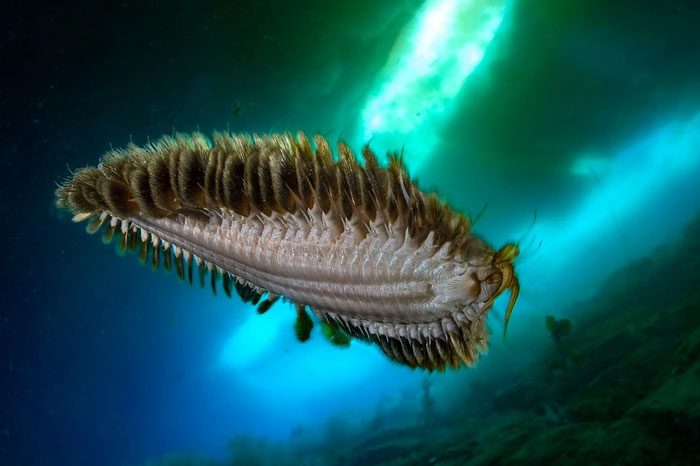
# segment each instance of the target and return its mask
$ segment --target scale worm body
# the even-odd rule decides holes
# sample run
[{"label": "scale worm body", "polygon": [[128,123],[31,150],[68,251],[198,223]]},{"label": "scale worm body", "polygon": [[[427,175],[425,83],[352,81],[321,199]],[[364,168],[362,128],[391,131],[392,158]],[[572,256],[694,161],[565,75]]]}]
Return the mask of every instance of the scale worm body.
[{"label": "scale worm body", "polygon": [[387,167],[380,166],[368,146],[363,149],[364,164],[360,164],[345,144],[339,144],[335,158],[326,139],[316,136],[313,147],[303,133],[260,136],[217,134],[211,143],[201,135],[169,137],[144,147],[133,146],[108,153],[98,166],[80,169],[57,189],[58,205],[73,211],[75,221],[89,220],[88,232],[103,228],[107,242],[117,235],[122,249],[139,248],[141,259],[169,269],[174,266],[179,276],[192,281],[195,268],[203,284],[207,273],[214,292],[219,279],[228,295],[234,288],[245,301],[258,305],[258,312],[265,312],[281,296],[297,304],[297,334],[302,341],[308,338],[312,322],[304,311],[308,306],[332,332],[377,343],[390,358],[413,367],[442,370],[447,366],[473,365],[488,343],[484,319],[495,298],[506,289],[512,289],[507,319],[517,298],[518,285],[512,265],[518,247],[508,244],[498,252],[470,233],[470,221],[441,202],[435,194],[422,193],[393,155]]}]

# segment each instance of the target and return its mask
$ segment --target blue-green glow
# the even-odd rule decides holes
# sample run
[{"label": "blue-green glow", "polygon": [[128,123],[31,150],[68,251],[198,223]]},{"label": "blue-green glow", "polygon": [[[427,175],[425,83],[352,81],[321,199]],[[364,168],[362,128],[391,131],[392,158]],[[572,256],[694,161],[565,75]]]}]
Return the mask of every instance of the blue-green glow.
[{"label": "blue-green glow", "polygon": [[[261,316],[253,314],[238,328],[224,347],[220,356],[220,362],[225,367],[230,367],[240,369],[246,368],[256,363],[258,358],[262,357],[272,344],[276,342],[279,337],[279,331],[282,326],[278,321],[280,316],[288,315],[281,312],[277,314],[270,314],[266,316]],[[271,316],[277,325],[271,325],[270,319],[264,319]],[[293,315],[290,311],[289,315]]]},{"label": "blue-green glow", "polygon": [[506,0],[428,0],[422,7],[398,39],[377,81],[378,85],[369,97],[362,112],[361,128],[363,141],[371,141],[387,149],[405,146],[410,147],[409,168],[415,170],[427,157],[437,142],[436,132],[451,112],[454,99],[467,78],[481,62],[502,21]]},{"label": "blue-green glow", "polygon": [[[700,208],[700,199],[695,188],[700,170],[700,113],[687,120],[668,121],[665,125],[645,131],[642,137],[629,143],[616,154],[591,158],[586,154],[574,164],[575,176],[592,176],[592,189],[570,207],[570,213],[565,216],[540,217],[533,230],[532,237],[542,241],[541,249],[529,257],[524,257],[518,267],[521,283],[527,283],[530,291],[539,290],[551,303],[557,298],[559,307],[565,308],[568,303],[565,299],[578,299],[593,291],[615,269],[634,259],[647,255],[657,246],[672,239]],[[520,303],[525,308],[527,297],[526,292]],[[552,288],[552,283],[556,283],[556,292]],[[554,299],[554,293],[562,296]]]}]

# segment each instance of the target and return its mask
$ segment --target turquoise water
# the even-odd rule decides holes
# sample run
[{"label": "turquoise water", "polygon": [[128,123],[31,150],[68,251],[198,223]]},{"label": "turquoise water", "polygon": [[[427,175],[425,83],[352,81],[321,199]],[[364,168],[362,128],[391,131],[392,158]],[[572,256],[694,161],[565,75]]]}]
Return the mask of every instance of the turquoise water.
[{"label": "turquoise water", "polygon": [[[692,464],[700,444],[700,298],[698,294],[700,135],[700,8],[694,2],[564,2],[525,0],[296,1],[83,5],[66,9],[53,5],[13,5],[1,21],[0,49],[5,71],[0,79],[0,115],[3,185],[0,203],[5,258],[2,265],[0,465],[450,464]],[[476,218],[473,230],[496,247],[515,240],[522,249],[516,264],[522,291],[504,341],[501,337],[506,297],[498,301],[490,315],[491,347],[475,368],[430,374],[391,363],[376,348],[355,340],[347,350],[329,345],[316,328],[306,344],[295,340],[293,308],[279,303],[262,317],[238,299],[181,284],[173,275],[141,266],[133,255],[120,256],[53,206],[54,188],[72,169],[95,163],[109,148],[149,142],[167,133],[220,130],[259,133],[302,130],[347,142],[358,150],[368,141],[378,153],[400,149],[412,175],[425,190],[439,192],[453,207]]]}]

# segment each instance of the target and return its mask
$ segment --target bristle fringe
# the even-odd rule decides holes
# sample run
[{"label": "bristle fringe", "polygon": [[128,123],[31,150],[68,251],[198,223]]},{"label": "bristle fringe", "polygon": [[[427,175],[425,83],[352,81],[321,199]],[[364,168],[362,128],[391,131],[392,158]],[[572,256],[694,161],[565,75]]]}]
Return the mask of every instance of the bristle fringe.
[{"label": "bristle fringe", "polygon": [[[230,209],[241,215],[293,212],[301,208],[312,208],[317,202],[325,213],[335,208],[340,219],[358,218],[358,228],[367,228],[380,212],[391,223],[402,217],[411,235],[420,243],[433,231],[436,247],[449,242],[451,249],[464,247],[471,226],[467,217],[453,211],[434,194],[424,195],[409,177],[399,156],[390,153],[387,168],[380,166],[375,155],[367,145],[363,150],[364,165],[360,164],[347,144],[339,143],[337,161],[327,140],[319,136],[314,137],[315,151],[303,133],[253,136],[219,133],[214,135],[212,143],[201,135],[167,137],[143,147],[132,145],[123,150],[109,151],[98,166],[80,169],[57,189],[57,205],[70,209],[80,219],[91,217],[100,212],[108,212],[121,218],[138,213],[156,218],[166,217],[182,209]],[[89,230],[94,232],[103,224],[97,219],[90,224]],[[105,241],[110,241],[114,232],[105,232]],[[166,266],[171,263],[165,256]]]}]

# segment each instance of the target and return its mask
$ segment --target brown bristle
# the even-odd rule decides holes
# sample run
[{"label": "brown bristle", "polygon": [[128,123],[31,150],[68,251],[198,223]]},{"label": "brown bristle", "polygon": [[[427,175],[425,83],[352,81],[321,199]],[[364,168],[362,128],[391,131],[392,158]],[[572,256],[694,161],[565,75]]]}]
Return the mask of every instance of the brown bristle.
[{"label": "brown bristle", "polygon": [[172,192],[174,196],[174,205],[176,209],[181,207],[182,205],[180,194],[178,189],[179,169],[179,164],[182,153],[189,149],[185,146],[176,146],[171,149],[167,159],[168,163],[168,180],[170,187],[170,192]]},{"label": "brown bristle", "polygon": [[415,359],[418,365],[425,368],[427,357],[422,346],[415,340],[411,340],[411,348]]},{"label": "brown bristle", "polygon": [[[295,183],[298,187],[298,196],[303,205],[302,207],[310,208],[313,206],[315,197],[318,195],[316,186],[314,162],[311,157],[300,156],[295,158],[293,162],[296,176],[296,181]],[[325,210],[322,203],[322,208]]]},{"label": "brown bristle", "polygon": [[133,251],[137,249],[138,243],[138,239],[136,233],[130,231],[128,237],[128,242],[127,246],[130,251]]},{"label": "brown bristle", "polygon": [[180,255],[174,255],[174,260],[176,267],[176,271],[178,279],[182,281],[184,280],[185,276],[183,257],[182,254],[178,254]]},{"label": "brown bristle", "polygon": [[232,295],[232,281],[231,276],[227,273],[226,272],[223,276],[223,287],[225,294],[229,297],[233,296]]},{"label": "brown bristle", "polygon": [[128,248],[129,237],[128,232],[128,231],[125,233],[119,232],[118,251],[122,254],[126,252]]},{"label": "brown bristle", "polygon": [[157,246],[153,248],[152,263],[152,268],[156,269],[159,267],[160,259],[160,254],[161,248]]},{"label": "brown bristle", "polygon": [[91,206],[94,211],[104,211],[108,209],[108,207],[106,203],[98,191],[96,187],[98,183],[96,179],[94,181],[90,181],[95,184],[83,184],[79,185],[76,189],[80,191],[83,197]]},{"label": "brown bristle", "polygon": [[258,211],[262,211],[262,195],[258,188],[259,184],[258,181],[258,167],[260,156],[257,151],[251,151],[247,156],[245,161],[244,180],[244,185],[247,197],[252,208]]},{"label": "brown bristle", "polygon": [[209,154],[205,167],[204,188],[206,205],[210,208],[214,208],[218,205],[217,180],[219,174],[217,170],[219,154],[222,150],[218,147],[215,147]]},{"label": "brown bristle", "polygon": [[149,181],[149,175],[146,167],[139,167],[130,174],[129,184],[131,191],[138,204],[141,211],[150,216],[155,217],[161,217],[165,215],[165,211],[157,207],[154,202]]},{"label": "brown bristle", "polygon": [[103,223],[103,221],[100,217],[96,217],[89,222],[86,227],[86,232],[89,234],[93,234],[97,232],[99,230]]},{"label": "brown bristle", "polygon": [[340,209],[340,213],[343,218],[351,218],[353,211],[353,201],[350,190],[349,182],[342,169],[336,171],[336,176],[337,192],[339,193],[338,198]]},{"label": "brown bristle", "polygon": [[271,161],[268,153],[260,157],[257,169],[257,180],[255,176],[253,179],[257,181],[257,190],[260,195],[260,206],[259,210],[264,214],[268,216],[274,211],[280,211],[274,193],[274,187],[271,180],[270,165]]},{"label": "brown bristle", "polygon": [[268,297],[259,304],[257,310],[259,314],[263,314],[269,310],[279,298],[278,296],[273,296],[275,297]]},{"label": "brown bristle", "polygon": [[250,210],[248,200],[245,194],[244,184],[245,170],[245,162],[239,155],[234,153],[227,158],[223,174],[223,186],[225,205],[240,215],[248,215]]},{"label": "brown bristle", "polygon": [[205,280],[207,269],[206,265],[204,261],[201,261],[199,265],[199,277],[200,287],[203,288],[205,287]]},{"label": "brown bristle", "polygon": [[111,212],[121,217],[127,217],[137,212],[138,211],[134,202],[132,201],[129,189],[120,181],[109,179],[101,185],[101,193]]},{"label": "brown bristle", "polygon": [[[278,213],[293,213],[318,206],[336,222],[354,217],[359,221],[353,225],[359,234],[366,234],[371,223],[380,216],[387,222],[400,222],[416,242],[423,242],[431,232],[435,248],[449,242],[450,253],[457,249],[466,252],[480,245],[471,238],[469,219],[451,209],[435,195],[422,193],[407,173],[398,154],[390,154],[388,166],[381,166],[368,145],[362,151],[364,161],[361,165],[345,143],[338,144],[336,161],[327,139],[315,135],[312,145],[303,133],[260,136],[216,134],[212,145],[202,135],[168,137],[144,147],[131,145],[122,150],[114,150],[105,155],[99,166],[80,169],[56,190],[57,205],[70,209],[78,220],[93,219],[87,231],[97,231],[104,223],[98,217],[103,213],[122,219],[132,221],[135,217],[160,218],[183,214],[192,217],[194,211],[205,217],[224,208],[243,216]],[[437,342],[419,354],[401,343],[401,357],[409,363],[434,358],[434,367],[455,362],[440,355]],[[171,251],[153,247],[152,264],[157,267],[163,262],[167,269],[172,266]],[[123,240],[129,250],[138,243],[134,234],[127,234]],[[104,234],[105,241],[112,241],[116,229],[107,224]],[[245,296],[251,301],[260,301],[260,292],[248,289]],[[175,265],[179,276],[190,275],[179,258]],[[141,245],[141,254],[147,262],[150,247]],[[233,285],[224,278],[224,291],[230,294]],[[212,283],[215,287],[217,273],[212,271]]]},{"label": "brown bristle", "polygon": [[154,205],[159,209],[167,212],[171,212],[177,208],[176,197],[175,191],[171,188],[168,159],[163,156],[157,156],[152,159],[148,165],[149,184]]},{"label": "brown bristle", "polygon": [[335,170],[329,168],[333,166],[333,162],[329,158],[317,157],[315,167],[315,172],[314,177],[316,185],[316,193],[317,199],[321,207],[324,212],[329,212],[334,206],[339,205],[339,199],[338,182]]},{"label": "brown bristle", "polygon": [[216,172],[217,174],[214,180],[214,199],[216,203],[215,206],[221,206],[225,205],[226,194],[224,188],[225,184],[222,175],[227,160],[230,154],[222,150],[216,152]]},{"label": "brown bristle", "polygon": [[151,243],[148,241],[142,241],[140,246],[139,259],[142,264],[145,264],[148,260],[149,251],[151,248]]},{"label": "brown bristle", "polygon": [[444,341],[439,338],[435,338],[433,341],[437,350],[438,356],[438,362],[437,366],[438,370],[443,371],[447,365],[448,359],[448,350]]},{"label": "brown bristle", "polygon": [[204,179],[205,173],[205,168],[200,154],[194,150],[190,149],[183,152],[180,156],[180,163],[178,169],[178,192],[184,203],[192,206],[201,207],[205,207]]},{"label": "brown bristle", "polygon": [[249,300],[252,305],[257,305],[261,298],[263,294],[252,289],[251,290],[251,296]]},{"label": "brown bristle", "polygon": [[300,342],[306,342],[310,337],[311,331],[313,327],[313,322],[308,314],[304,305],[296,304],[296,311],[297,315],[295,325],[295,332],[297,337]]},{"label": "brown bristle", "polygon": [[80,184],[73,183],[74,186],[66,187],[65,191],[58,193],[60,198],[64,199],[65,206],[77,211],[84,212],[96,211],[99,210],[98,204],[91,201]]},{"label": "brown bristle", "polygon": [[163,265],[166,271],[170,271],[172,266],[172,258],[171,249],[169,246],[167,249],[163,249],[162,253],[163,255]]},{"label": "brown bristle", "polygon": [[277,163],[270,163],[270,169],[271,185],[274,196],[274,204],[280,212],[293,212],[297,209],[293,198],[290,194],[288,186],[286,181],[296,181],[296,174],[289,158],[282,156]]},{"label": "brown bristle", "polygon": [[107,244],[111,243],[112,240],[114,236],[115,230],[116,232],[116,227],[109,225],[111,226],[108,226],[104,233],[102,238],[104,243]]},{"label": "brown bristle", "polygon": [[210,272],[210,284],[212,292],[215,296],[217,293],[216,285],[217,283],[218,275],[219,275],[217,270],[215,269],[211,269]]}]

